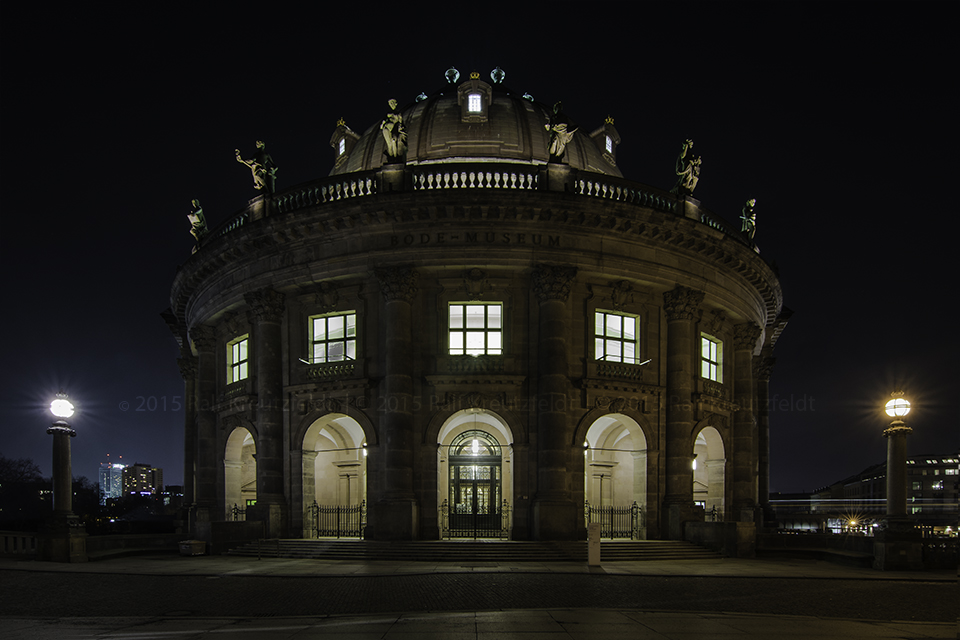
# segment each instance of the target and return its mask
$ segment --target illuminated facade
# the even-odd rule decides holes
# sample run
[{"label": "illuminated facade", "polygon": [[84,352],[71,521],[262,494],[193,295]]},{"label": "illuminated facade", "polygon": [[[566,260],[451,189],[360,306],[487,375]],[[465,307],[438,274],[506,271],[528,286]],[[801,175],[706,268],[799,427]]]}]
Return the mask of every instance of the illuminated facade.
[{"label": "illuminated facade", "polygon": [[[319,506],[366,506],[365,537],[372,539],[432,539],[458,536],[548,540],[583,539],[587,507],[636,508],[634,535],[680,539],[684,521],[756,522],[768,492],[766,395],[774,345],[786,322],[778,278],[746,236],[694,200],[623,179],[615,161],[620,137],[610,119],[588,134],[577,128],[557,161],[551,162],[551,109],[494,81],[449,76],[446,87],[404,106],[358,135],[341,121],[333,132],[334,168],[328,177],[261,196],[206,235],[175,277],[168,319],[182,347],[181,367],[187,387],[185,503],[193,503],[198,521],[230,519],[233,504],[246,505],[246,518],[265,521],[269,535],[308,536],[318,531],[311,519]],[[403,121],[405,157],[387,158],[386,131]]]},{"label": "illuminated facade", "polygon": [[123,494],[123,474],[124,464],[106,462],[100,464],[99,471],[99,500],[101,505],[106,505],[108,499],[120,498]]},{"label": "illuminated facade", "polygon": [[153,467],[147,464],[136,463],[122,470],[123,494],[127,496],[132,495],[158,495],[163,489],[163,474],[162,469]]}]

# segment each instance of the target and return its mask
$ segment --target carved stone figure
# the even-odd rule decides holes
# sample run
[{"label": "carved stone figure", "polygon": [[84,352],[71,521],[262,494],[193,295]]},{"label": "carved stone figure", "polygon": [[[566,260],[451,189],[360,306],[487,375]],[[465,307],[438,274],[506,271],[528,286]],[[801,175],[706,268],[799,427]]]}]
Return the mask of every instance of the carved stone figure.
[{"label": "carved stone figure", "polygon": [[747,200],[740,217],[742,224],[741,232],[745,234],[749,240],[753,240],[756,230],[756,224],[754,208],[756,203],[756,198]]},{"label": "carved stone figure", "polygon": [[275,193],[275,179],[277,168],[271,156],[266,151],[264,141],[256,141],[257,150],[251,160],[245,160],[241,158],[239,149],[235,150],[237,161],[244,164],[250,168],[253,176],[255,189],[260,190],[264,190],[269,194]]},{"label": "carved stone figure", "polygon": [[671,192],[680,195],[692,195],[699,179],[701,162],[700,156],[696,156],[692,153],[693,141],[687,138],[682,147],[681,152],[677,159],[675,171],[678,178],[677,182]]},{"label": "carved stone figure", "polygon": [[199,244],[208,232],[207,226],[201,205],[197,199],[193,199],[191,212],[187,216],[191,224],[190,232],[197,242],[197,246],[194,247],[193,252],[197,251]]},{"label": "carved stone figure", "polygon": [[571,127],[571,123],[562,111],[562,103],[558,101],[553,108],[553,113],[548,124],[544,125],[546,130],[550,132],[550,144],[549,149],[550,157],[549,161],[558,163],[563,162],[566,146],[572,139],[578,127]]},{"label": "carved stone figure", "polygon": [[407,146],[407,135],[402,116],[397,110],[398,104],[396,99],[392,98],[388,101],[389,110],[379,126],[384,140],[384,152],[388,163],[401,163],[405,161]]}]

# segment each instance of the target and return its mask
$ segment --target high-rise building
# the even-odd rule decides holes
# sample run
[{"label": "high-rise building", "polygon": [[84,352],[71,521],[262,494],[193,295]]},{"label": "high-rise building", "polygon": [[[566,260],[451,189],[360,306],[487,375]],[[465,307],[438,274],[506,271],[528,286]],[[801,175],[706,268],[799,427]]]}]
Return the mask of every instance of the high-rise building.
[{"label": "high-rise building", "polygon": [[107,461],[100,464],[99,475],[99,501],[101,505],[106,505],[108,499],[121,497],[123,494],[123,484],[122,480],[124,465],[120,463]]},{"label": "high-rise building", "polygon": [[148,464],[135,463],[134,465],[127,467],[123,469],[123,495],[128,496],[132,494],[139,495],[155,495],[161,492],[163,486],[162,477],[162,469],[156,468]]}]

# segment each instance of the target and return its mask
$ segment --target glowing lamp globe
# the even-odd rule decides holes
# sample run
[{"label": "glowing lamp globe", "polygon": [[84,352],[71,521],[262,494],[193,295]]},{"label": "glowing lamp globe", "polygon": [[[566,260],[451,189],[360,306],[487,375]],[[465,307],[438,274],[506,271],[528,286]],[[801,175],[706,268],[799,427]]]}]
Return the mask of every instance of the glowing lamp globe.
[{"label": "glowing lamp globe", "polygon": [[911,406],[908,400],[901,397],[894,397],[885,404],[885,411],[890,417],[901,418],[905,416],[909,413]]},{"label": "glowing lamp globe", "polygon": [[59,418],[66,418],[71,417],[74,413],[74,406],[68,401],[64,395],[58,394],[57,398],[51,402],[50,410],[53,415]]}]

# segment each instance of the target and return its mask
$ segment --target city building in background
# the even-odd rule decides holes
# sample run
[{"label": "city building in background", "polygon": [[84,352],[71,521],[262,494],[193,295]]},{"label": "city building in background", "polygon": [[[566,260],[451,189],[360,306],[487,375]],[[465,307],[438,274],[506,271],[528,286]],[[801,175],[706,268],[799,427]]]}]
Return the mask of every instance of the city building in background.
[{"label": "city building in background", "polygon": [[122,475],[123,491],[123,496],[138,495],[158,495],[163,489],[163,473],[162,469],[154,467],[148,464],[136,463],[123,469]]},{"label": "city building in background", "polygon": [[[809,494],[773,495],[771,499],[780,529],[804,531],[872,533],[886,512],[886,463],[877,463],[858,473],[821,488]],[[960,452],[943,455],[915,455],[907,458],[907,514],[924,533],[956,535],[960,513]]]},{"label": "city building in background", "polygon": [[99,502],[102,506],[106,505],[108,500],[119,498],[123,495],[123,470],[126,466],[121,463],[108,461],[100,464],[99,473]]}]

